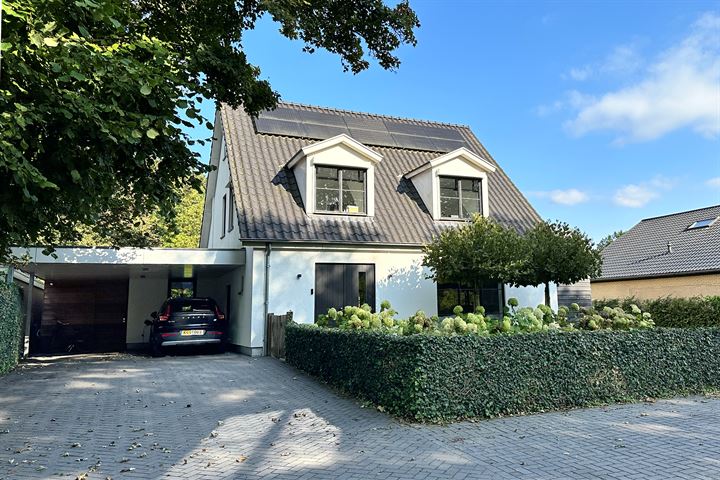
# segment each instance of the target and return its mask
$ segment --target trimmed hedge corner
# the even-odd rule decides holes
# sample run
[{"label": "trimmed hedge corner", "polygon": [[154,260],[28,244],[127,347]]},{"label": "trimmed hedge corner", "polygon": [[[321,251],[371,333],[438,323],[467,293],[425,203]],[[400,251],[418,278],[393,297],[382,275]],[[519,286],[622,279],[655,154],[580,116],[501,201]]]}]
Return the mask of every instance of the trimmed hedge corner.
[{"label": "trimmed hedge corner", "polygon": [[671,396],[720,390],[720,329],[658,329],[617,332],[609,331],[483,336],[400,336],[370,331],[346,331],[320,328],[310,325],[288,324],[286,332],[286,358],[287,362],[340,388],[369,400],[392,414],[412,420],[437,422],[476,417],[489,417]]},{"label": "trimmed hedge corner", "polygon": [[17,365],[19,354],[21,327],[21,323],[20,293],[16,286],[0,282],[0,375],[9,372]]},{"label": "trimmed hedge corner", "polygon": [[620,299],[611,299],[597,300],[593,302],[594,308],[601,309],[605,306],[613,308],[619,306],[627,310],[631,304],[635,304],[645,311],[650,312],[657,327],[691,328],[696,327],[720,327],[720,296],[699,297],[685,298],[667,297],[651,300],[641,300],[631,297]]}]

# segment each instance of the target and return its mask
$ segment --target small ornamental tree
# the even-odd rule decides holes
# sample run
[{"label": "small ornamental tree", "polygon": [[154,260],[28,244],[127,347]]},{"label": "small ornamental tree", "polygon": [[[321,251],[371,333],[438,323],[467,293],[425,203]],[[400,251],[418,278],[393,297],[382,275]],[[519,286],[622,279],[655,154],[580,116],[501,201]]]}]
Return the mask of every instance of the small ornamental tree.
[{"label": "small ornamental tree", "polygon": [[508,228],[482,216],[476,216],[473,221],[459,227],[445,230],[431,243],[425,246],[423,264],[431,270],[431,278],[440,283],[450,282],[476,286],[481,283],[490,281],[515,284],[518,278],[525,278],[525,259],[523,239],[514,229]]},{"label": "small ornamental tree", "polygon": [[599,250],[595,248],[593,242],[581,231],[563,222],[555,222],[541,222],[524,234],[524,241],[526,245],[525,251],[527,255],[525,277],[518,279],[516,283],[523,285],[545,285],[545,304],[550,306],[550,282],[568,284],[588,278],[599,276],[602,262]]}]

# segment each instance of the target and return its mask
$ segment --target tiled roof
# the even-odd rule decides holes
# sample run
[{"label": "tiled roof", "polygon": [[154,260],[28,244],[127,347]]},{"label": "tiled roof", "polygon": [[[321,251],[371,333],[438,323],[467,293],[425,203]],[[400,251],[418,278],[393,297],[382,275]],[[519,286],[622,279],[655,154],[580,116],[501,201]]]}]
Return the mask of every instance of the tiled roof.
[{"label": "tiled roof", "polygon": [[[238,213],[240,239],[244,241],[299,241],[382,244],[389,245],[420,245],[428,242],[445,227],[454,222],[434,221],[411,182],[402,176],[408,172],[444,153],[395,148],[370,146],[384,157],[375,170],[375,214],[373,218],[318,215],[306,215],[293,172],[284,167],[289,159],[303,147],[313,143],[317,140],[256,133],[252,118],[242,110],[221,106],[221,113]],[[497,171],[488,176],[490,216],[499,222],[522,231],[539,221],[540,217],[469,129],[465,126],[400,119],[410,125],[430,125],[455,130],[461,133],[469,149],[498,166]],[[330,112],[360,119],[379,116],[368,114],[286,103],[282,106],[307,111]]]},{"label": "tiled roof", "polygon": [[602,276],[597,280],[610,280],[626,278],[636,278],[720,271],[720,220],[707,228],[687,229],[694,222],[720,216],[720,205],[658,217],[643,220],[603,250],[603,259]]}]

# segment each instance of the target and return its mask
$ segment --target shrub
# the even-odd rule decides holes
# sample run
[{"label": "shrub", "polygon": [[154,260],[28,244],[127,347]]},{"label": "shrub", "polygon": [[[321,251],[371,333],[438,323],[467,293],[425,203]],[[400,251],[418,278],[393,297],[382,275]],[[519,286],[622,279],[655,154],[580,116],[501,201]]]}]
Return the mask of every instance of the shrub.
[{"label": "shrub", "polygon": [[650,313],[656,325],[662,327],[676,327],[680,328],[699,327],[720,326],[720,296],[708,296],[704,297],[681,298],[667,297],[651,300],[639,300],[632,297],[621,299],[611,299],[592,302],[595,308],[600,309],[607,306],[613,308],[619,306],[628,311],[631,304],[635,304],[642,310]]},{"label": "shrub", "polygon": [[3,374],[13,369],[17,364],[19,355],[20,339],[22,321],[20,305],[20,296],[18,288],[14,285],[9,285],[0,281],[0,374]]},{"label": "shrub", "polygon": [[[397,416],[420,421],[444,421],[473,417],[489,417],[617,402],[706,392],[720,390],[720,329],[655,329],[624,331],[575,331],[566,333],[542,332],[531,335],[389,335],[380,331],[326,329],[290,323],[286,329],[287,362],[334,385],[371,401]],[[445,325],[456,327],[454,318],[441,321]]]},{"label": "shrub", "polygon": [[316,324],[321,327],[336,327],[342,329],[352,329],[377,330],[387,334],[409,335],[420,334],[443,335],[483,335],[505,333],[529,333],[553,330],[573,331],[577,329],[594,330],[607,329],[622,330],[652,328],[654,324],[649,314],[643,312],[635,305],[630,305],[630,314],[620,307],[606,308],[598,312],[592,309],[581,309],[573,310],[573,315],[569,317],[569,310],[563,307],[556,313],[550,307],[543,305],[533,308],[526,307],[518,308],[518,300],[511,297],[508,301],[509,308],[505,317],[501,318],[484,317],[485,309],[479,306],[474,312],[464,313],[462,306],[457,306],[452,310],[455,316],[442,319],[427,316],[425,312],[419,310],[407,320],[395,320],[396,313],[387,300],[382,301],[380,313],[372,313],[369,306],[346,306],[340,312],[331,307],[326,314],[318,317]]}]

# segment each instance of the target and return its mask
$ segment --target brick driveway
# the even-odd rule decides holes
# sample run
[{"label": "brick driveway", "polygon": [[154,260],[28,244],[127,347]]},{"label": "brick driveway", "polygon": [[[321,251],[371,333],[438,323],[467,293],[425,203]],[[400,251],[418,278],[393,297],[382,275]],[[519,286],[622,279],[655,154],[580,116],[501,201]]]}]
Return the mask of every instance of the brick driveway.
[{"label": "brick driveway", "polygon": [[104,356],[33,362],[0,380],[0,479],[48,478],[181,479],[313,479],[320,478],[393,479],[486,478],[561,479],[720,478],[720,399],[694,398],[455,424],[447,427],[407,425],[331,392],[324,386],[274,359],[224,355],[167,357],[160,359],[125,356]]}]

